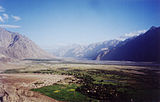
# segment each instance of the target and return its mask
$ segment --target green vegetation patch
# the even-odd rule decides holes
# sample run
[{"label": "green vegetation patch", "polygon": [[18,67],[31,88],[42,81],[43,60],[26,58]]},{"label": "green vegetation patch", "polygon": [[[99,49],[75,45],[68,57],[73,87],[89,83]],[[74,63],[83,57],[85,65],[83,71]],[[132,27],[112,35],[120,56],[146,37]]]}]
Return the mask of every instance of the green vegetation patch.
[{"label": "green vegetation patch", "polygon": [[[102,68],[99,69],[88,65],[84,66],[84,68],[77,65],[79,67],[75,67],[76,68],[66,65],[65,66],[61,66],[45,69],[28,70],[27,68],[25,69],[20,69],[6,70],[5,73],[34,73],[49,74],[70,75],[74,76],[74,77],[79,80],[72,80],[66,81],[69,79],[65,80],[61,80],[64,81],[66,85],[62,85],[62,82],[57,82],[61,84],[57,84],[52,86],[48,86],[37,89],[33,89],[31,90],[36,91],[53,98],[60,101],[79,102],[85,102],[99,100],[103,102],[104,101],[109,100],[109,102],[159,102],[160,98],[160,82],[159,78],[160,76],[157,70],[149,69],[150,68],[132,69],[110,70]],[[40,82],[38,83],[34,83],[37,84],[44,84]],[[35,68],[31,68],[29,69],[33,69]],[[139,74],[142,73],[144,74]]]},{"label": "green vegetation patch", "polygon": [[66,85],[58,84],[54,84],[56,85],[41,87],[43,88],[33,89],[31,90],[34,91],[39,92],[45,95],[60,101],[64,101],[75,102],[84,102],[93,101],[97,101],[95,100],[90,98],[82,94],[76,90],[78,86],[76,84]]},{"label": "green vegetation patch", "polygon": [[20,71],[16,69],[7,69],[9,70],[5,70],[4,73],[10,74],[15,73],[20,73]]}]

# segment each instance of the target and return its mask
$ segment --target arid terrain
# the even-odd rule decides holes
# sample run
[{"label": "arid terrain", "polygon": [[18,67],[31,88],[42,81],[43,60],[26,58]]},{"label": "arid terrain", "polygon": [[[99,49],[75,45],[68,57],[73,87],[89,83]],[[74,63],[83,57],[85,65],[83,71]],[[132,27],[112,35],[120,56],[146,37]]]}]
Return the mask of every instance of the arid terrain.
[{"label": "arid terrain", "polygon": [[160,102],[160,0],[0,0],[0,102]]},{"label": "arid terrain", "polygon": [[[31,91],[29,90],[33,88],[37,88],[39,87],[51,85],[58,82],[58,81],[63,80],[69,76],[61,75],[56,75],[32,74],[26,74],[22,73],[24,74],[0,74],[0,102],[57,102],[57,101],[53,99],[36,92]],[[21,62],[21,64],[19,63],[8,63],[2,64],[1,62],[0,68],[1,72],[8,69],[15,69],[20,68],[25,66],[24,63]],[[43,81],[43,84],[35,84],[38,83],[42,83]]]},{"label": "arid terrain", "polygon": [[[154,101],[155,102],[159,102],[160,100],[158,96],[160,95],[159,87],[160,83],[160,70],[158,64],[143,66],[145,65],[111,65],[107,64],[89,63],[69,61],[57,61],[35,60],[25,60],[21,61],[1,63],[0,68],[1,72],[0,77],[0,101],[3,102],[44,102],[69,101],[54,97],[55,91],[50,91],[48,95],[42,91],[43,87],[55,85],[78,85],[75,90],[88,97],[92,99],[85,98],[85,100],[90,100],[94,101],[103,100],[110,102],[114,102],[121,97],[123,102],[129,101],[132,102],[150,102]],[[116,91],[122,89],[126,89],[123,91]],[[126,93],[132,93],[133,90],[133,94],[123,94]],[[107,94],[111,95],[108,99]],[[146,96],[148,101],[144,100]],[[126,100],[127,101],[123,101],[125,96]],[[115,100],[111,100],[113,96]],[[115,90],[114,93],[110,90]],[[134,94],[134,90],[137,93],[137,94]],[[138,90],[142,90],[142,92],[138,93],[140,91]],[[136,95],[140,93],[139,97]],[[53,90],[51,89],[44,89],[47,90]],[[117,88],[113,87],[117,85]],[[96,91],[96,87],[99,89]],[[112,89],[108,89],[109,86]],[[96,93],[94,95],[92,91]],[[86,94],[85,90],[88,92]],[[108,91],[110,93],[105,93]],[[74,99],[70,101],[74,101]],[[97,91],[101,90],[100,92]],[[87,87],[86,84],[84,84],[87,83]],[[122,101],[117,101],[120,102]]]},{"label": "arid terrain", "polygon": [[43,75],[39,74],[35,75],[31,74],[1,74],[0,77],[1,84],[0,88],[0,92],[1,102],[38,102],[56,102],[57,101],[46,96],[44,96],[38,93],[32,91],[28,91],[32,88],[41,87],[39,86],[34,84],[37,82],[45,82],[44,85],[40,85],[42,86],[51,85],[54,83],[55,83],[60,80],[62,80],[67,76],[51,75]]}]

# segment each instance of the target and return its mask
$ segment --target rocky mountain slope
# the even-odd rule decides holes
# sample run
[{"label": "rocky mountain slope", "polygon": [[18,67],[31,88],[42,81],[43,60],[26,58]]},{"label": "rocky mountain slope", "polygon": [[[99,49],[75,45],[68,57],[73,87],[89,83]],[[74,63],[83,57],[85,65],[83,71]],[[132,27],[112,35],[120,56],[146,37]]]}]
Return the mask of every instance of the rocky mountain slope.
[{"label": "rocky mountain slope", "polygon": [[103,50],[107,50],[107,51],[111,49],[113,48],[111,47],[114,47],[121,41],[117,40],[111,40],[107,41],[96,43],[91,44],[83,46],[84,45],[75,45],[59,48],[61,49],[55,50],[54,55],[56,55],[62,57],[68,57],[79,58],[92,59],[96,57],[99,52]]},{"label": "rocky mountain slope", "polygon": [[151,27],[147,32],[136,37],[129,39],[126,40],[118,44],[115,48],[111,50],[107,53],[106,53],[103,51],[98,55],[96,59],[103,60],[113,60],[136,61],[160,61],[160,27]]},{"label": "rocky mountain slope", "polygon": [[5,30],[7,29],[0,28],[0,57],[4,57],[20,59],[31,58],[46,58],[51,57],[51,56],[40,48],[32,41],[26,37],[17,33],[12,32]]},{"label": "rocky mountain slope", "polygon": [[147,31],[145,30],[139,30],[141,31],[132,32],[124,34],[124,35],[112,40],[105,41],[101,42],[94,43],[87,45],[83,45],[75,44],[68,46],[62,46],[58,48],[54,49],[48,49],[47,51],[54,54],[55,55],[61,57],[70,57],[74,58],[83,59],[95,60],[95,59],[99,60],[105,55],[118,45],[122,42],[124,43],[123,41],[127,39],[130,39],[140,35],[144,33],[145,32]]}]

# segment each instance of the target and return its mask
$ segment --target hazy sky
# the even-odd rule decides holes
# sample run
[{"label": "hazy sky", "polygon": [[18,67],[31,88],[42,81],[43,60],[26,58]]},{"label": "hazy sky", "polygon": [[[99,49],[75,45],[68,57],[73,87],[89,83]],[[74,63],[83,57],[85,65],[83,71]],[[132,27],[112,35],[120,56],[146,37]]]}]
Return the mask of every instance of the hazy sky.
[{"label": "hazy sky", "polygon": [[87,43],[97,42],[106,40],[116,38],[125,34],[126,33],[132,32],[140,30],[144,30],[149,28],[153,25],[156,26],[160,26],[160,0],[0,0],[0,25],[12,31],[15,31],[25,35],[42,47],[45,48],[57,45],[65,44],[80,43],[82,44]]}]

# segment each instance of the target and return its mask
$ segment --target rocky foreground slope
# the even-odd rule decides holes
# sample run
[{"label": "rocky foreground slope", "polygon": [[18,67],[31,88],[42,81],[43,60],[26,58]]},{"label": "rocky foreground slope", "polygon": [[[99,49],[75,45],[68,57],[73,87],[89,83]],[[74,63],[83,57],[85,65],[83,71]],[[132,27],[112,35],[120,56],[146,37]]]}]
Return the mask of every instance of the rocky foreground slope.
[{"label": "rocky foreground slope", "polygon": [[39,93],[31,91],[30,90],[30,89],[35,88],[51,85],[58,82],[58,81],[63,80],[69,76],[61,75],[51,75],[33,74],[0,74],[0,102],[58,102],[58,101],[51,98],[43,95]]}]

